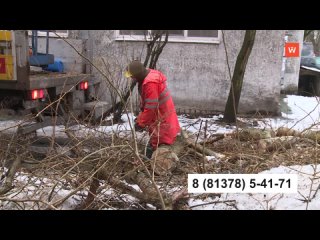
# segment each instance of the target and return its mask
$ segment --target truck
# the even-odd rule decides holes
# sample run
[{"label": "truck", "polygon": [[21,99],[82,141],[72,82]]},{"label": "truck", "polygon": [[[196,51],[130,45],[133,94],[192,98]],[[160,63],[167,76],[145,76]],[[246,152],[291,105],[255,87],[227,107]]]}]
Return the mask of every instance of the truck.
[{"label": "truck", "polygon": [[[79,71],[65,71],[61,68],[54,69],[55,64],[64,64],[55,60],[61,57],[49,53],[49,31],[44,31],[48,34],[40,39],[45,45],[45,52],[40,53],[39,46],[39,38],[37,30],[0,30],[0,100],[3,106],[15,109],[19,108],[30,111],[37,116],[37,120],[40,124],[34,126],[28,129],[20,130],[24,133],[49,125],[51,121],[45,121],[44,115],[56,114],[54,111],[55,104],[59,103],[63,107],[59,108],[63,112],[72,112],[77,116],[81,116],[88,110],[86,103],[93,107],[96,99],[96,92],[100,84],[100,80],[92,76],[90,63],[87,61],[83,61]],[[89,41],[79,40],[82,47],[81,51],[87,59],[90,59],[90,52],[92,52],[92,45]]]}]

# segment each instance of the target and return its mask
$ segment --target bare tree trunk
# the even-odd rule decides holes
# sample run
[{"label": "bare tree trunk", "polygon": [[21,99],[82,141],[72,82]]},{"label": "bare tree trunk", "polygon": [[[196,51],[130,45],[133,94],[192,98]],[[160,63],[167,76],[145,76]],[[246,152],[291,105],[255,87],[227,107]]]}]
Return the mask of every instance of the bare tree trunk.
[{"label": "bare tree trunk", "polygon": [[308,36],[315,31],[313,30],[304,30],[304,41],[307,40]]},{"label": "bare tree trunk", "polygon": [[236,115],[238,108],[242,87],[244,74],[245,72],[247,63],[252,50],[256,34],[256,30],[246,30],[243,44],[241,49],[237,57],[230,90],[224,114],[224,121],[230,123],[236,122]]},{"label": "bare tree trunk", "polygon": [[[149,68],[154,69],[156,68],[156,65],[159,57],[168,41],[168,30],[157,30],[159,31],[155,31],[150,42],[147,42],[147,52],[146,57],[144,62],[144,66],[147,67],[149,61]],[[125,106],[125,104],[127,101],[136,84],[136,82],[132,82],[129,89],[126,93],[123,99],[125,101],[121,102],[119,102],[114,106],[109,109],[104,113],[100,119],[104,119],[113,112],[114,114],[113,122],[116,123],[121,119],[121,115]],[[163,34],[165,34],[165,41],[161,42]]]},{"label": "bare tree trunk", "polygon": [[316,56],[320,56],[320,30],[305,30],[304,33],[304,41],[312,42],[314,50],[314,52]]},{"label": "bare tree trunk", "polygon": [[311,40],[314,48],[314,52],[316,56],[320,56],[320,34],[319,30],[315,30],[317,31],[313,31],[312,34],[312,38]]}]

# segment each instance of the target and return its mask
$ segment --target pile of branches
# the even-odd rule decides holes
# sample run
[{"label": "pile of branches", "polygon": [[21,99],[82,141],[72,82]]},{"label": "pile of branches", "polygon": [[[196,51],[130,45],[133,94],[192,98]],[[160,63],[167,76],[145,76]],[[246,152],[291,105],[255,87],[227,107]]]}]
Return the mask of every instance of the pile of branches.
[{"label": "pile of branches", "polygon": [[316,164],[318,153],[317,133],[307,133],[291,132],[287,129],[279,129],[275,132],[270,130],[246,129],[228,134],[213,134],[200,142],[197,137],[183,131],[177,142],[175,150],[180,160],[176,169],[163,176],[157,176],[152,170],[151,161],[144,156],[147,135],[137,138],[132,136],[132,130],[124,130],[108,133],[100,132],[98,128],[93,128],[84,135],[78,134],[79,130],[67,127],[64,131],[65,136],[41,136],[33,135],[23,136],[15,134],[11,135],[0,133],[0,209],[7,209],[177,209],[188,209],[187,178],[190,173],[257,173],[281,165],[291,165]]},{"label": "pile of branches", "polygon": [[[230,134],[221,134],[213,135],[210,140],[206,143],[206,146],[214,151],[219,152],[225,155],[225,158],[218,161],[215,166],[218,173],[244,173],[246,174],[257,173],[280,166],[304,165],[309,164],[320,164],[318,156],[319,154],[318,146],[320,141],[320,133],[315,131],[303,131],[301,132],[282,127],[275,131],[268,129],[243,129],[239,131],[235,131]],[[214,141],[214,139],[218,139],[218,141]]]},{"label": "pile of branches", "polygon": [[[132,138],[131,131],[124,130],[112,133],[99,132],[97,127],[85,135],[77,134],[78,130],[64,129],[65,137],[57,136],[42,136],[32,135],[24,136],[16,134],[12,135],[0,133],[0,161],[1,165],[0,172],[1,176],[0,193],[0,208],[9,209],[13,208],[22,209],[66,209],[70,208],[83,209],[178,209],[186,208],[186,199],[187,173],[204,172],[204,155],[189,147],[189,143],[181,141],[178,168],[164,176],[158,176],[152,172],[151,161],[144,156],[146,143],[143,137],[138,142]],[[206,170],[211,169],[207,165]]]}]

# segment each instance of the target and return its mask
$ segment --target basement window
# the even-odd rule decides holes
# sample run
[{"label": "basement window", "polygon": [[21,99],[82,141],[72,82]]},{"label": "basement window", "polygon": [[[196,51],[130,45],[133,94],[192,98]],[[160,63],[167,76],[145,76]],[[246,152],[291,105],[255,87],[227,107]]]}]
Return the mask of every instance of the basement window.
[{"label": "basement window", "polygon": [[[169,35],[168,42],[180,42],[201,43],[220,43],[221,31],[219,30],[169,30]],[[151,39],[151,34],[157,31],[166,31],[164,30],[116,30],[116,40],[121,41],[119,40],[136,41],[147,41]],[[162,38],[164,39],[165,34]]]}]

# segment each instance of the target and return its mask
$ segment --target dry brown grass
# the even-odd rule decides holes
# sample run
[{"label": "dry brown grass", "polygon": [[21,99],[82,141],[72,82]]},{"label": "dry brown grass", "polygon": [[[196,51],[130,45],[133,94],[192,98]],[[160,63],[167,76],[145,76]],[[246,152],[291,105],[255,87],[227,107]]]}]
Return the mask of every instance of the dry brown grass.
[{"label": "dry brown grass", "polygon": [[[91,133],[77,138],[75,132],[67,129],[68,140],[63,143],[47,138],[38,139],[35,135],[24,136],[10,135],[4,133],[0,134],[0,150],[1,174],[17,159],[21,159],[21,167],[15,177],[14,188],[0,197],[0,208],[35,209],[56,209],[75,208],[83,202],[88,194],[91,183],[94,178],[100,176],[100,185],[94,194],[95,200],[86,209],[154,209],[154,202],[147,202],[148,198],[139,198],[141,192],[135,189],[126,180],[126,176],[137,169],[143,169],[135,154],[133,138],[120,136],[119,133],[112,135],[108,133],[96,135]],[[256,173],[282,165],[287,166],[319,163],[317,143],[302,140],[289,149],[281,147],[268,151],[261,151],[257,140],[240,141],[232,134],[212,143],[208,143],[213,139],[208,138],[205,147],[226,156],[222,159],[209,161],[186,146],[179,156],[180,161],[176,170],[166,176],[155,176],[154,180],[157,184],[161,192],[166,192],[173,195],[187,185],[187,176],[191,173]],[[39,141],[46,142],[45,146],[50,146],[42,153],[33,151],[29,148]],[[187,199],[183,198],[173,208],[181,209]],[[144,145],[138,141],[138,147],[141,154],[144,150]],[[151,169],[149,161],[144,161],[145,168]],[[68,207],[68,204],[73,199],[74,205]],[[116,185],[115,179],[121,183]],[[25,177],[21,181],[21,176]]]}]

